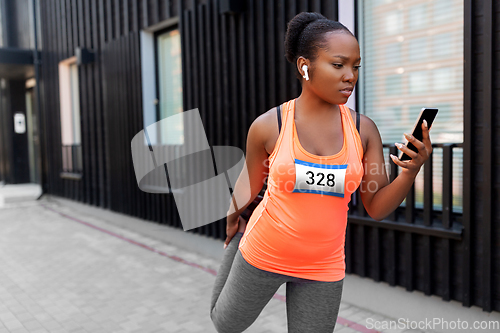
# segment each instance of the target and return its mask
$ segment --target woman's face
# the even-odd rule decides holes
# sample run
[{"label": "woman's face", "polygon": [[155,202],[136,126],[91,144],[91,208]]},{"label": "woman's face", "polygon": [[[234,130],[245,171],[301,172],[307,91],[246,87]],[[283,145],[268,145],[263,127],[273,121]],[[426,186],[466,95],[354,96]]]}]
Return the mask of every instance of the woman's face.
[{"label": "woman's face", "polygon": [[359,45],[355,37],[348,33],[344,32],[331,32],[326,34],[327,42],[327,50],[319,49],[317,58],[310,66],[309,70],[310,81],[303,81],[309,89],[313,90],[316,95],[331,104],[345,104],[350,96],[355,85],[358,79],[358,73],[361,59]]}]

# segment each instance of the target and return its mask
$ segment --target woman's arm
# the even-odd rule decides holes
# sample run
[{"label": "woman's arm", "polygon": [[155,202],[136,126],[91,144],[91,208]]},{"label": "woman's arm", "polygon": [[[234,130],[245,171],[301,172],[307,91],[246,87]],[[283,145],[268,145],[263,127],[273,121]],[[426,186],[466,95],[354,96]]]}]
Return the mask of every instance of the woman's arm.
[{"label": "woman's arm", "polygon": [[420,152],[416,153],[404,146],[398,148],[412,158],[410,161],[401,161],[396,157],[391,157],[394,163],[402,167],[402,171],[392,183],[389,183],[384,162],[382,141],[378,129],[372,120],[367,117],[362,117],[364,120],[362,129],[367,131],[368,141],[366,151],[363,158],[364,174],[360,187],[360,195],[366,210],[371,217],[378,221],[382,220],[396,209],[406,197],[421,167],[432,152],[432,148],[428,130],[426,124],[422,124],[423,138],[422,142],[412,137],[406,137],[410,143],[411,141]]},{"label": "woman's arm", "polygon": [[227,237],[225,243],[227,245],[238,229],[238,218],[241,214],[255,198],[261,190],[269,171],[268,164],[268,154],[265,148],[266,140],[270,130],[269,125],[273,123],[269,118],[271,112],[266,112],[255,119],[248,130],[246,149],[245,164],[235,184],[227,216],[227,222],[226,231]]}]

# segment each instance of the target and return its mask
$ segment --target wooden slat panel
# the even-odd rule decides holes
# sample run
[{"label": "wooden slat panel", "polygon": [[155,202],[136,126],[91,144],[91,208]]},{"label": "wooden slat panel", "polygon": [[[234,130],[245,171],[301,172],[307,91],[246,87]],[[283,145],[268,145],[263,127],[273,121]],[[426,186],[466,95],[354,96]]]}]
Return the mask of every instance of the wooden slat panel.
[{"label": "wooden slat panel", "polygon": [[472,37],[474,12],[472,6],[472,0],[464,0],[464,139],[463,162],[463,222],[464,232],[462,246],[463,259],[461,264],[462,268],[462,304],[468,307],[472,305],[471,284],[471,277],[472,273],[471,264],[471,219],[474,214],[472,211],[473,206],[470,201],[472,188],[472,131],[473,127],[472,122],[472,63],[473,59],[472,52]]},{"label": "wooden slat panel", "polygon": [[[443,195],[442,205],[443,207],[443,214],[442,223],[444,228],[451,228],[453,223],[452,219],[453,215],[453,200],[452,179],[453,171],[452,167],[453,153],[453,144],[446,144],[443,149],[443,189],[442,187]],[[453,268],[451,264],[451,244],[450,240],[444,239],[442,241],[442,249],[443,255],[441,263],[443,278],[442,288],[443,288],[442,296],[443,300],[448,301],[451,299],[451,285],[452,287],[451,271]]]},{"label": "wooden slat panel", "polygon": [[112,7],[112,4],[114,0],[106,0],[106,6],[105,21],[107,24],[107,30],[106,37],[107,37],[106,41],[108,42],[114,39],[115,39],[114,28],[114,19]]},{"label": "wooden slat panel", "polygon": [[[200,58],[200,54],[198,49],[197,30],[197,18],[195,9],[188,12],[189,16],[190,30],[190,50],[192,63],[190,68],[191,72],[192,80],[191,82],[192,96],[190,103],[189,109],[195,108],[200,106],[200,77],[199,75],[200,71],[199,64]],[[221,73],[225,78],[227,73]]]},{"label": "wooden slat panel", "polygon": [[264,81],[267,85],[265,89],[268,94],[266,96],[264,107],[261,111],[262,114],[271,106],[276,104],[278,78],[277,77],[277,66],[279,59],[278,59],[276,50],[277,42],[275,38],[275,34],[270,32],[275,31],[275,22],[276,18],[275,9],[275,1],[265,1],[264,10],[265,31],[269,31],[266,35],[266,48],[265,46],[266,59],[269,59],[264,63],[265,71],[261,73],[263,77]]},{"label": "wooden slat panel", "polygon": [[[132,34],[133,42],[129,51],[131,54],[132,82],[141,82],[140,63],[140,53],[139,33],[134,30]],[[134,110],[133,114],[134,118],[133,122],[135,126],[134,134],[144,129],[143,123],[142,110],[140,89],[132,89],[132,103]],[[136,195],[135,206],[135,212],[136,216],[142,217],[144,213],[143,209],[145,205],[145,192],[139,190],[135,178],[134,179],[134,187]]]},{"label": "wooden slat panel", "polygon": [[352,232],[353,224],[349,223],[347,225],[345,239],[345,255],[346,273],[351,274],[352,274],[354,269],[353,260],[353,251]]},{"label": "wooden slat panel", "polygon": [[69,0],[69,4],[70,8],[69,8],[71,15],[71,21],[69,25],[68,24],[68,29],[72,36],[72,46],[71,44],[70,52],[74,54],[75,48],[84,44],[84,38],[81,38],[80,33],[84,34],[83,22],[80,22],[81,17],[79,11],[83,13],[83,8],[81,8],[83,4],[82,1],[74,2]]},{"label": "wooden slat panel", "polygon": [[[109,98],[112,86],[112,82],[110,78],[110,74],[113,64],[109,59],[110,57],[109,52],[105,47],[102,51],[103,64],[102,67],[102,76],[103,101],[104,137],[104,147],[109,148],[112,142],[112,137],[110,131],[109,118],[110,120],[110,111],[108,107],[109,103]],[[110,151],[106,152],[105,156],[106,176],[107,174],[106,183],[106,196],[107,208],[113,208],[113,204],[112,199],[114,196],[112,184],[111,162]],[[104,31],[105,20],[101,20],[101,31]],[[102,14],[100,18],[104,18]]]},{"label": "wooden slat panel", "polygon": [[332,20],[338,20],[338,2],[337,0],[333,1],[329,0],[323,0],[321,4],[321,9],[322,9],[321,13],[326,17]]},{"label": "wooden slat panel", "polygon": [[192,78],[193,73],[192,72],[193,67],[192,60],[191,33],[191,21],[188,10],[183,12],[184,25],[183,44],[182,42],[183,50],[183,70],[184,74],[183,78],[185,78],[185,85],[184,83],[186,93],[183,97],[184,110],[188,110],[192,108],[193,104],[192,97],[193,96],[192,83],[193,79]]},{"label": "wooden slat panel", "polygon": [[63,26],[62,25],[63,32],[63,42],[65,46],[64,50],[66,58],[73,56],[73,42],[72,38],[71,19],[71,11],[70,4],[71,6],[70,0],[62,0]]},{"label": "wooden slat panel", "polygon": [[[118,32],[115,28],[115,32],[113,44],[113,58],[116,63],[114,75],[116,80],[115,87],[115,93],[113,97],[114,102],[112,106],[114,116],[113,120],[115,133],[117,134],[117,149],[115,152],[113,164],[113,169],[117,171],[115,183],[119,192],[119,201],[116,202],[116,210],[123,210],[126,214],[128,211],[128,206],[127,197],[125,192],[126,186],[123,180],[126,179],[126,169],[122,163],[117,163],[119,156],[121,161],[127,152],[124,149],[124,143],[126,136],[126,131],[125,116],[127,111],[125,101],[125,92],[123,72],[124,68],[122,52],[122,39],[118,37]],[[121,206],[120,202],[123,202],[123,207],[119,207]],[[116,19],[116,13],[113,14]]]},{"label": "wooden slat panel", "polygon": [[433,179],[433,154],[431,154],[428,159],[425,163],[423,167],[424,171],[424,225],[431,226],[433,222],[432,214],[433,208],[433,189],[432,185]]},{"label": "wooden slat panel", "polygon": [[443,243],[442,249],[443,255],[441,263],[441,271],[443,275],[442,288],[443,286],[442,296],[443,300],[448,301],[451,299],[452,283],[452,275],[451,270],[452,272],[453,267],[451,263],[452,259],[451,252],[451,240],[447,239],[441,239],[442,245]]},{"label": "wooden slat panel", "polygon": [[115,130],[115,126],[116,122],[115,118],[114,109],[112,105],[113,96],[115,96],[116,81],[115,74],[116,61],[115,61],[111,42],[109,42],[103,51],[107,58],[104,68],[104,76],[103,76],[106,87],[104,91],[105,101],[104,105],[106,112],[107,134],[108,142],[105,147],[114,147],[115,149],[109,151],[107,155],[108,159],[107,163],[110,188],[109,187],[110,199],[110,207],[113,211],[117,209],[116,202],[119,201],[118,194],[119,191],[116,185],[116,179],[118,170],[114,170],[114,160],[116,152],[117,134]]},{"label": "wooden slat panel", "polygon": [[[87,80],[86,82],[88,94],[88,108],[90,128],[89,130],[91,138],[90,139],[90,148],[92,152],[91,165],[91,175],[90,188],[88,192],[91,196],[87,198],[87,202],[93,205],[98,205],[100,193],[98,181],[100,177],[98,147],[102,146],[101,141],[98,140],[100,127],[97,125],[96,116],[97,112],[95,90],[94,91],[95,73],[95,61],[94,63],[87,65]],[[93,28],[92,20],[91,1],[89,0],[85,0],[83,18],[79,20],[82,21],[82,26],[81,30],[85,32],[80,40],[85,41],[84,46],[90,49],[93,49],[94,45],[91,32]]]},{"label": "wooden slat panel", "polygon": [[266,69],[266,66],[269,62],[265,42],[265,20],[264,22],[265,11],[264,0],[256,0],[255,15],[255,23],[257,36],[261,37],[257,38],[256,49],[256,54],[255,63],[256,81],[258,92],[256,98],[257,102],[256,107],[256,116],[262,113],[266,110],[268,91],[268,87],[266,81],[269,74]]},{"label": "wooden slat panel", "polygon": [[115,113],[120,123],[120,136],[119,145],[121,160],[125,162],[125,163],[116,164],[122,173],[119,179],[122,180],[120,185],[123,201],[126,206],[123,211],[127,214],[130,214],[130,204],[131,204],[128,193],[129,184],[128,180],[129,172],[129,163],[128,158],[130,154],[127,144],[128,138],[128,130],[127,117],[129,112],[129,108],[127,90],[127,72],[128,72],[126,55],[124,54],[126,51],[126,38],[121,37],[118,33],[116,43],[116,58],[118,62],[117,75],[119,82],[117,94],[116,98],[120,101],[116,108]]},{"label": "wooden slat panel", "polygon": [[[116,147],[117,139],[117,134],[115,130],[115,126],[116,122],[115,117],[114,108],[112,108],[112,100],[115,93],[116,83],[115,72],[116,62],[115,60],[111,41],[106,46],[103,52],[106,54],[107,60],[105,65],[103,78],[106,86],[106,90],[104,90],[105,102],[104,106],[106,111],[107,134],[108,142],[106,147]],[[114,160],[116,152],[116,148],[107,153],[108,158],[107,165],[108,166],[107,171],[109,179],[110,209],[115,210],[117,209],[116,203],[118,200],[119,191],[116,185],[116,179],[118,170],[114,171]]]},{"label": "wooden slat panel", "polygon": [[285,50],[284,43],[286,32],[287,25],[286,18],[286,7],[285,0],[277,0],[277,7],[275,15],[276,19],[276,31],[277,35],[276,44],[276,48],[278,63],[277,67],[278,71],[277,82],[278,88],[277,97],[277,101],[274,103],[277,105],[286,101],[287,95],[286,85],[287,79],[287,65],[288,63],[285,56]]},{"label": "wooden slat panel", "polygon": [[[185,21],[185,17],[183,14],[183,1],[177,1],[175,6],[176,10],[176,15],[179,16],[179,29],[181,41],[181,45],[182,69],[183,75],[182,79],[183,83],[183,91],[187,91],[186,74],[186,65],[185,60],[188,56],[185,47],[186,42],[184,40],[186,35],[187,27],[188,22]],[[182,227],[180,221],[175,202],[173,196],[169,196],[168,199],[168,207],[167,205],[168,213],[169,225],[181,228]],[[183,94],[183,104],[184,110],[187,110],[186,105],[187,96]]]},{"label": "wooden slat panel", "polygon": [[399,232],[392,230],[387,230],[386,233],[387,237],[385,238],[388,244],[387,251],[387,266],[388,268],[386,281],[392,286],[396,285],[397,269],[397,253],[396,249],[397,243],[397,239]]},{"label": "wooden slat panel", "polygon": [[[245,36],[246,34],[246,45],[247,51],[245,59],[245,72],[248,73],[247,78],[247,101],[246,105],[248,109],[246,121],[251,124],[258,114],[256,84],[257,67],[256,60],[256,51],[255,40],[256,36],[255,25],[255,10],[253,5],[249,3],[246,13],[246,18],[247,22]],[[216,107],[219,107],[218,102]],[[213,28],[217,30],[217,27]]]},{"label": "wooden slat panel", "polygon": [[429,236],[423,236],[423,244],[422,248],[423,262],[423,290],[426,295],[430,295],[432,288],[432,257],[434,253],[433,239]]},{"label": "wooden slat panel", "polygon": [[170,10],[170,4],[174,1],[166,0],[161,0],[160,3],[161,15],[160,19],[163,20],[165,20],[171,17]]},{"label": "wooden slat panel", "polygon": [[315,12],[321,13],[321,0],[314,0],[310,1],[310,11]]},{"label": "wooden slat panel", "polygon": [[114,38],[117,39],[122,35],[122,27],[121,16],[120,18],[121,11],[120,4],[121,0],[113,0],[115,1],[111,3],[112,9],[113,7],[114,25]]},{"label": "wooden slat panel", "polygon": [[[432,186],[433,178],[433,154],[431,154],[424,165],[424,226],[432,226],[433,198],[433,190]],[[423,243],[422,251],[423,259],[423,286],[424,284],[423,290],[426,295],[431,295],[432,279],[431,273],[432,265],[432,239],[428,236],[423,236]]]},{"label": "wooden slat panel", "polygon": [[[398,165],[394,164],[396,163],[391,163],[390,165],[389,180],[391,184],[396,178],[397,178],[399,169],[398,170]],[[387,219],[393,221],[397,221],[398,217],[398,211],[397,209],[388,215]],[[397,152],[398,150],[395,146],[391,146],[389,149],[389,154],[391,154],[397,156]],[[388,160],[390,160],[390,156],[387,156]]]},{"label": "wooden slat panel", "polygon": [[142,11],[142,28],[147,28],[145,27],[149,26],[149,20],[148,5],[148,1],[146,0],[140,0],[142,7],[141,5]]},{"label": "wooden slat panel", "polygon": [[372,228],[371,231],[372,240],[370,241],[374,244],[372,246],[373,252],[369,253],[368,260],[367,262],[371,262],[373,266],[373,272],[370,276],[377,282],[381,280],[381,251],[380,232],[379,228]]},{"label": "wooden slat panel", "polygon": [[[103,78],[102,70],[103,62],[99,60],[94,66],[94,76],[95,80],[93,85],[95,94],[95,107],[97,115],[97,147],[99,171],[99,178],[98,182],[99,190],[99,198],[98,202],[101,207],[109,207],[109,202],[107,194],[109,193],[107,184],[109,178],[106,172],[106,163],[105,154],[106,150],[105,139],[106,128],[105,117],[105,109],[103,106],[103,98],[102,94],[103,90],[102,76]],[[93,31],[93,44],[96,52],[99,51],[98,56],[102,56],[102,46],[104,42],[104,23],[102,19],[102,12],[103,8],[102,4],[102,0],[92,0],[92,12],[93,16],[92,21],[95,23],[92,25]]]},{"label": "wooden slat panel", "polygon": [[[127,33],[126,35],[122,36],[123,42],[123,47],[122,49],[125,55],[124,59],[125,77],[124,81],[126,94],[127,112],[125,120],[126,122],[126,136],[124,142],[124,153],[126,157],[127,187],[127,200],[129,207],[129,215],[135,215],[134,202],[135,198],[134,191],[134,187],[138,187],[134,183],[135,179],[135,175],[130,147],[132,139],[136,133],[133,114],[138,111],[134,109],[132,99],[134,84],[132,80],[132,73],[133,69],[131,63],[131,54],[132,34]],[[158,205],[158,209],[161,209],[161,205]]]},{"label": "wooden slat panel", "polygon": [[404,245],[403,246],[404,261],[403,265],[404,269],[404,280],[403,284],[407,291],[413,291],[413,282],[414,278],[413,261],[413,234],[409,233],[404,233],[403,236]]},{"label": "wooden slat panel", "polygon": [[[59,40],[58,42],[60,46],[57,51],[58,55],[57,62],[68,57],[69,55],[68,53],[66,27],[66,19],[65,0],[58,0],[59,8],[59,21],[58,28],[59,32],[58,36]],[[70,194],[66,185],[67,180],[61,179],[60,178],[56,171],[54,176],[58,178],[57,184],[58,186],[58,193],[64,196],[70,198]],[[57,133],[61,133],[60,115],[60,102],[58,99],[57,108],[59,116],[59,121],[56,121],[56,119],[52,119],[52,123],[54,124],[54,127],[57,131]],[[59,148],[58,157],[59,165],[62,165],[62,158],[61,153]],[[55,141],[57,146],[61,147],[61,143],[59,143],[56,136]],[[59,92],[58,80],[55,83],[58,94]]]},{"label": "wooden slat panel", "polygon": [[407,197],[406,195],[405,208],[405,222],[407,223],[414,224],[415,218],[415,185],[413,184],[409,191]]},{"label": "wooden slat panel", "polygon": [[309,1],[307,0],[298,0],[298,7],[296,13],[298,14],[300,12],[306,12],[310,11],[309,8]]},{"label": "wooden slat panel", "polygon": [[157,24],[160,20],[160,13],[159,0],[152,0],[150,5],[152,9],[152,20],[151,24]]},{"label": "wooden slat panel", "polygon": [[[92,100],[89,94],[87,84],[89,79],[88,74],[88,65],[79,66],[80,105],[80,116],[82,125],[81,127],[82,135],[81,140],[83,176],[81,181],[69,183],[77,191],[77,196],[82,198],[77,200],[89,203],[94,196],[91,192],[91,181],[93,174],[92,165],[94,153],[90,145],[90,141],[93,136],[94,127],[90,121],[91,112],[89,106]],[[72,27],[78,27],[70,30],[73,34],[74,46],[73,51],[77,46],[86,47],[85,29],[84,26],[84,4],[82,0],[71,4],[72,18],[73,22]],[[86,132],[90,133],[87,137],[82,134]]]},{"label": "wooden slat panel", "polygon": [[140,23],[139,10],[139,5],[137,1],[134,1],[132,0],[132,6],[133,10],[132,17],[132,31],[134,32],[138,32],[139,30]]},{"label": "wooden slat panel", "polygon": [[122,0],[123,11],[123,30],[122,34],[125,35],[127,35],[130,31],[130,18],[131,16],[129,12],[129,7],[128,0]]},{"label": "wooden slat panel", "polygon": [[[98,191],[97,178],[98,180],[98,167],[97,163],[98,159],[97,150],[97,130],[95,122],[95,98],[93,86],[94,86],[94,63],[85,65],[86,73],[85,87],[87,91],[87,109],[89,119],[90,147],[92,156],[91,159],[91,176],[89,190],[83,190],[82,193],[86,202],[92,205],[97,205],[97,200],[99,196]],[[92,20],[90,0],[85,0],[80,3],[78,7],[79,34],[79,38],[81,46],[92,50]]]},{"label": "wooden slat panel", "polygon": [[[213,1],[208,1],[207,5],[202,7],[203,14],[202,15],[203,19],[202,25],[205,32],[205,45],[207,64],[207,81],[206,85],[207,89],[207,114],[210,116],[206,117],[206,122],[208,126],[207,137],[210,143],[213,147],[216,137],[214,130],[216,127],[215,117],[212,116],[216,113],[214,86],[212,84],[215,73],[213,64],[216,57],[213,53],[214,38],[213,40],[214,33],[210,15]],[[222,226],[223,223],[225,228],[226,219],[225,218],[221,221],[209,224],[209,231],[211,236],[215,238],[220,238],[224,232]],[[240,45],[243,45],[245,39],[240,37]],[[241,37],[242,30],[240,30],[240,35]],[[244,23],[244,20],[239,21]],[[244,109],[241,110],[244,114]]]},{"label": "wooden slat panel", "polygon": [[494,178],[493,171],[493,137],[492,132],[493,116],[492,112],[493,104],[493,77],[491,68],[493,68],[493,51],[494,47],[493,32],[493,13],[495,12],[492,0],[485,0],[483,4],[484,8],[484,47],[482,63],[485,69],[482,74],[483,78],[483,90],[482,99],[484,104],[483,113],[483,137],[482,144],[483,166],[483,180],[482,184],[483,204],[483,213],[481,242],[482,252],[481,258],[482,258],[481,268],[482,272],[481,295],[483,302],[482,306],[484,311],[492,311],[492,206],[493,189],[492,182]]},{"label": "wooden slat panel", "polygon": [[442,194],[443,192],[442,207],[442,223],[444,228],[450,228],[453,223],[453,181],[453,144],[446,144],[443,149],[443,170],[442,174],[443,178]]},{"label": "wooden slat panel", "polygon": [[359,267],[356,271],[356,273],[363,277],[365,277],[367,273],[367,268],[366,243],[367,245],[366,239],[367,239],[365,231],[365,225],[356,225],[356,228],[353,230],[356,230],[355,237],[355,242],[356,246],[354,251],[356,254],[356,258],[359,263]]},{"label": "wooden slat panel", "polygon": [[122,210],[126,213],[128,213],[129,206],[126,193],[126,185],[124,181],[127,175],[125,163],[117,163],[118,157],[122,157],[120,160],[124,159],[128,152],[124,149],[126,136],[126,123],[125,119],[127,111],[124,76],[124,57],[122,56],[123,50],[123,39],[118,36],[118,32],[115,31],[115,38],[113,50],[114,58],[116,62],[116,69],[115,73],[116,79],[115,93],[113,107],[114,118],[116,121],[117,125],[115,129],[117,133],[117,149],[114,161],[114,169],[118,171],[119,175],[115,180],[120,192],[120,202],[123,202],[124,207],[122,208],[118,201],[116,210]]},{"label": "wooden slat panel", "polygon": [[[46,114],[44,114],[45,122],[47,126],[46,137],[46,164],[48,189],[51,193],[55,193],[56,181],[53,176],[55,168],[51,167],[52,165],[56,163],[51,147],[56,147],[53,142],[53,131],[49,131],[48,129],[53,127],[49,117],[47,117],[48,110],[56,110],[55,101],[54,97],[55,93],[54,85],[56,81],[55,76],[57,72],[54,69],[54,64],[57,58],[55,55],[56,53],[56,45],[54,45],[57,40],[57,31],[55,25],[57,21],[56,17],[57,13],[54,2],[49,2],[47,7],[47,29],[46,38],[43,42],[48,52],[45,52],[46,58],[42,59],[47,66],[41,66],[44,71],[43,77],[47,79],[44,79],[44,100]],[[52,36],[52,38],[48,38],[48,36]],[[49,57],[51,53],[53,56]]]},{"label": "wooden slat panel", "polygon": [[[205,43],[207,36],[205,35],[204,24],[204,9],[206,5],[198,4],[196,11],[195,19],[197,23],[196,28],[197,40],[197,49],[200,56],[198,60],[199,64],[199,102],[196,106],[199,108],[200,116],[203,122],[206,132],[207,128],[207,120],[208,116],[207,109],[207,90],[209,85],[207,81],[207,67],[211,65],[207,63],[205,55],[209,52],[205,47]],[[205,235],[209,234],[209,227],[205,225],[200,228],[200,233]],[[205,192],[204,196],[209,198],[210,193]],[[213,143],[209,141],[209,146]]]}]

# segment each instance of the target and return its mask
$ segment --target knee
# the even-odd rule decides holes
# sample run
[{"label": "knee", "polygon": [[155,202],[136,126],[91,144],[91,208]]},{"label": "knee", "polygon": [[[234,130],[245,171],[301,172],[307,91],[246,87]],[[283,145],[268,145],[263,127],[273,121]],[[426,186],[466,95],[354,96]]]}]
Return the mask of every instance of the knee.
[{"label": "knee", "polygon": [[215,328],[218,333],[226,332],[224,329],[225,324],[224,326],[221,322],[220,316],[218,316],[216,310],[215,312],[215,307],[212,307],[210,311],[210,317],[213,324]]},{"label": "knee", "polygon": [[210,317],[213,324],[215,328],[218,333],[239,333],[244,331],[235,327],[223,316],[221,316],[219,312],[215,310],[215,307],[210,309]]}]

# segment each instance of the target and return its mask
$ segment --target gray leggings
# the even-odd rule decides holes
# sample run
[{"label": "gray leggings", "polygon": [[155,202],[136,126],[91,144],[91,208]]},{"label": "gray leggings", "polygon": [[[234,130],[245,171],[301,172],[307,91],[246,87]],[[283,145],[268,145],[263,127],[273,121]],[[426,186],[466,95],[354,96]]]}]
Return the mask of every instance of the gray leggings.
[{"label": "gray leggings", "polygon": [[246,262],[238,248],[239,242],[243,234],[239,231],[231,240],[226,249],[214,285],[211,302],[210,315],[215,327],[219,333],[237,333],[242,332],[254,322],[280,286],[286,282],[286,306],[288,333],[330,333],[334,331],[339,309],[343,286],[343,280],[332,282],[317,281],[284,275],[259,269]]}]

